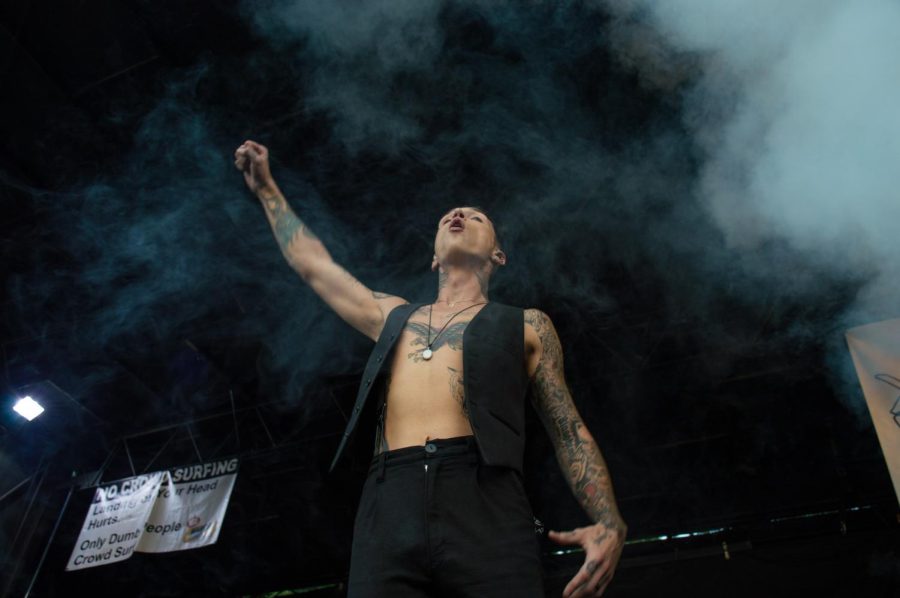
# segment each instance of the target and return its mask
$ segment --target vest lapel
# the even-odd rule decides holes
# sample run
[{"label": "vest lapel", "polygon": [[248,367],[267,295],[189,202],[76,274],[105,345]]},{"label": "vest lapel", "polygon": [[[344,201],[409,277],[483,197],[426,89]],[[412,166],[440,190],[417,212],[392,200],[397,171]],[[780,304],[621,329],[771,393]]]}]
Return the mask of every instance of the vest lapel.
[{"label": "vest lapel", "polygon": [[408,319],[414,311],[424,304],[403,304],[390,311],[380,335],[366,365],[353,409],[351,413],[344,433],[330,467],[329,472],[333,471],[354,432],[371,390],[373,384],[387,362],[386,358],[396,343],[402,329]]}]

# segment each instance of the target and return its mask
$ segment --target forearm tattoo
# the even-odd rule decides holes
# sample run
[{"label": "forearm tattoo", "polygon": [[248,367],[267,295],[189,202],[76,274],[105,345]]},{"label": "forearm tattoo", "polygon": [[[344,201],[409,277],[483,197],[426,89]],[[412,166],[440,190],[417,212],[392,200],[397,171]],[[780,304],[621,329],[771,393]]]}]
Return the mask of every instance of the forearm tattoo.
[{"label": "forearm tattoo", "polygon": [[298,232],[311,239],[318,239],[315,235],[303,221],[294,214],[283,197],[275,194],[264,197],[264,208],[272,215],[273,227],[276,239],[284,254],[288,255],[288,248]]},{"label": "forearm tattoo", "polygon": [[593,521],[600,522],[610,528],[618,528],[620,519],[616,505],[611,481],[604,459],[576,409],[564,379],[562,349],[553,325],[545,314],[537,310],[526,310],[525,322],[533,328],[539,337],[542,348],[541,358],[532,380],[535,407],[554,445],[558,461],[576,498]]}]

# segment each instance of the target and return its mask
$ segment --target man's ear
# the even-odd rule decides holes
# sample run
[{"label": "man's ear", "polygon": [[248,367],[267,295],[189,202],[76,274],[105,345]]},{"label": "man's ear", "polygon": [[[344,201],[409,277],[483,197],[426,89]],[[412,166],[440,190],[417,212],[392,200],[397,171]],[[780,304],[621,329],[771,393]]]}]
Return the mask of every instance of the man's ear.
[{"label": "man's ear", "polygon": [[504,252],[500,249],[496,249],[493,253],[491,259],[494,263],[500,266],[504,266],[506,264],[507,258]]},{"label": "man's ear", "polygon": [[437,271],[439,266],[438,261],[436,255],[434,255],[433,258],[431,265],[431,270],[433,271]]}]

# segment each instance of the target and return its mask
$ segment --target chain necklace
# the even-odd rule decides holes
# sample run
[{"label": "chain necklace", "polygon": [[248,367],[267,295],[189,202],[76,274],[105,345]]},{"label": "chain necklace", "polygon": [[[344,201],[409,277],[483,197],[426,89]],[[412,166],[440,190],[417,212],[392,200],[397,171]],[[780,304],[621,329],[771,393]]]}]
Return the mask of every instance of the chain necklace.
[{"label": "chain necklace", "polygon": [[469,306],[455,313],[444,325],[438,332],[432,341],[430,336],[433,308],[433,304],[430,305],[429,314],[427,341],[427,348],[422,353],[422,357],[425,361],[430,360],[433,354],[432,346],[437,340],[440,335],[454,318],[460,314],[476,306],[485,304],[488,302],[481,302]]}]

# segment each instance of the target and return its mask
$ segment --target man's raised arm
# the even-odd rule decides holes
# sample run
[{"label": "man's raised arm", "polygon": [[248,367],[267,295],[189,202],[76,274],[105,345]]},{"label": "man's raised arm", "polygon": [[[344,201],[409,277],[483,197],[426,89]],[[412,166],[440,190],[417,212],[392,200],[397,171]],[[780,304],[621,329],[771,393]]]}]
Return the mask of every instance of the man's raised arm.
[{"label": "man's raised arm", "polygon": [[627,527],[618,510],[609,473],[600,450],[576,409],[565,380],[561,345],[554,327],[548,316],[539,310],[530,309],[525,312],[526,343],[533,349],[529,356],[533,404],[552,441],[558,462],[574,495],[594,524],[566,532],[551,531],[549,537],[557,543],[582,546],[585,552],[585,564],[566,587],[563,593],[564,597],[601,596],[612,578],[623,548]]},{"label": "man's raised arm", "polygon": [[407,302],[401,298],[371,291],[332,259],[324,245],[310,229],[293,211],[282,194],[270,173],[268,150],[260,144],[248,140],[235,151],[235,166],[242,171],[247,186],[259,199],[265,211],[280,249],[290,265],[329,306],[346,322],[373,340],[377,340],[387,315],[395,307]]}]

